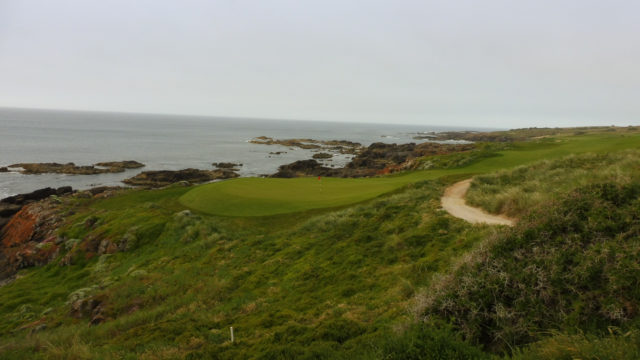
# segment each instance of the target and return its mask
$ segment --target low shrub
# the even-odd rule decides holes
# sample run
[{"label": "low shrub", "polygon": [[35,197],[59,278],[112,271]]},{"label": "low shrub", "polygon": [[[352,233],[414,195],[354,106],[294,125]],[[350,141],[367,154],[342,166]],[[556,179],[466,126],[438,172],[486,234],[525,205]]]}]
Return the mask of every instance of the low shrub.
[{"label": "low shrub", "polygon": [[541,205],[524,218],[513,230],[496,234],[470,254],[466,255],[452,271],[436,280],[418,299],[418,315],[422,317],[449,319],[468,340],[498,352],[541,339],[549,330],[566,330],[601,331],[610,326],[625,326],[638,319],[640,296],[637,280],[640,274],[640,183],[623,184],[605,183],[581,187],[550,204]]}]

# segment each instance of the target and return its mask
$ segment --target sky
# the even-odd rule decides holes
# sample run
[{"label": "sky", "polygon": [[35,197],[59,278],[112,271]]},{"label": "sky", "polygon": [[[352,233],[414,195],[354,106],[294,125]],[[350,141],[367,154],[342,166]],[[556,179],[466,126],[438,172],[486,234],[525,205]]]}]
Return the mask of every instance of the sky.
[{"label": "sky", "polygon": [[267,0],[134,0],[0,0],[0,107],[69,109],[335,121],[500,127],[608,125],[640,124],[640,1],[624,0],[519,0],[419,0]]}]

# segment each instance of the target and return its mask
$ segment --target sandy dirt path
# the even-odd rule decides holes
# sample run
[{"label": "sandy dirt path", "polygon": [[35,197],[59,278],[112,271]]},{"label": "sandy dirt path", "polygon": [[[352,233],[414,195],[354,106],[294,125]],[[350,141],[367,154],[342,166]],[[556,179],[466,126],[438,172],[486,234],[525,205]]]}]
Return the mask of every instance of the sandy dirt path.
[{"label": "sandy dirt path", "polygon": [[482,223],[513,226],[514,220],[505,216],[489,214],[480,209],[469,206],[465,203],[464,197],[471,184],[472,179],[468,179],[456,183],[446,189],[444,195],[441,199],[442,207],[452,215],[472,223]]}]

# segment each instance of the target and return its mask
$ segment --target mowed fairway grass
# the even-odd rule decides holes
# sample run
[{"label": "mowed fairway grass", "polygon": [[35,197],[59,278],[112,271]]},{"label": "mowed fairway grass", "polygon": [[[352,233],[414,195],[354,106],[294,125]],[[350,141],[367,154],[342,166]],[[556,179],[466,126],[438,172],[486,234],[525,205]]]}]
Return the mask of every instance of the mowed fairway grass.
[{"label": "mowed fairway grass", "polygon": [[489,172],[525,164],[539,160],[556,158],[574,153],[594,152],[598,153],[618,151],[631,148],[640,148],[640,134],[603,133],[595,135],[573,136],[548,138],[537,141],[516,144],[513,149],[497,152],[497,156],[483,159],[468,166],[452,169],[412,171],[396,175],[367,178],[322,178],[310,177],[286,179],[278,178],[242,178],[207,184],[197,187],[180,197],[180,203],[192,209],[213,215],[228,216],[268,216],[324,208],[338,207],[365,201],[398,189],[408,184],[449,175],[467,174],[471,175]]}]

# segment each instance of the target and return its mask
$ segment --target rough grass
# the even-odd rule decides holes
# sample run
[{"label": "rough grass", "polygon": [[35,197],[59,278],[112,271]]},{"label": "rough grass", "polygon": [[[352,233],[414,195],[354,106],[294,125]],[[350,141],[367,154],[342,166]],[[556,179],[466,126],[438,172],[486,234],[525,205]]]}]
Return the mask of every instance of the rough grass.
[{"label": "rough grass", "polygon": [[[392,325],[407,319],[406,307],[417,287],[425,286],[430,274],[448,268],[450,260],[467,250],[491,228],[484,226],[471,226],[439,210],[439,194],[445,182],[425,182],[409,186],[404,191],[342,210],[300,214],[292,222],[290,215],[267,218],[221,218],[184,213],[177,200],[186,189],[175,188],[150,192],[140,191],[105,200],[81,200],[71,208],[75,213],[61,234],[82,239],[105,235],[114,240],[133,232],[139,244],[130,251],[86,259],[86,254],[77,254],[77,264],[69,268],[56,264],[21,272],[25,276],[0,290],[1,313],[0,357],[21,358],[56,358],[63,348],[74,358],[110,358],[180,358],[190,354],[195,358],[242,358],[260,355],[265,358],[333,358],[345,355],[375,354],[373,339],[386,338]],[[88,326],[89,318],[75,319],[69,317],[68,295],[80,288],[90,288],[89,295],[103,300],[107,322],[93,327]],[[47,324],[47,329],[28,335],[32,329],[18,330],[25,324],[38,318]],[[97,218],[95,227],[76,226],[89,216]],[[234,326],[237,340],[235,346],[229,343],[228,326]],[[19,312],[24,305],[32,308],[29,314]],[[75,275],[75,283],[60,275]],[[54,308],[44,315],[45,306]]]},{"label": "rough grass", "polygon": [[637,323],[640,298],[636,280],[640,277],[640,241],[640,182],[624,185],[608,183],[583,186],[563,196],[552,203],[541,205],[522,219],[516,228],[490,238],[479,248],[465,257],[451,272],[443,276],[418,298],[418,314],[430,318],[450,319],[470,342],[484,345],[494,351],[506,351],[541,338],[551,330],[605,331],[610,326],[627,327]]},{"label": "rough grass", "polygon": [[503,214],[518,218],[532,208],[546,202],[552,201],[557,194],[565,193],[577,187],[593,183],[611,181],[620,184],[624,184],[640,180],[640,151],[636,150],[601,154],[592,153],[568,156],[558,160],[545,160],[526,166],[521,166],[514,169],[504,170],[489,174],[476,176],[466,196],[466,201],[471,205],[481,207],[492,213]]},{"label": "rough grass", "polygon": [[[406,327],[412,316],[407,310],[419,288],[431,288],[433,274],[446,272],[455,261],[484,239],[502,237],[490,226],[470,225],[439,210],[439,198],[445,185],[460,177],[512,167],[573,152],[606,152],[639,146],[638,137],[615,133],[533,141],[456,168],[415,172],[359,182],[348,179],[336,179],[335,185],[346,198],[337,197],[326,203],[308,190],[317,184],[317,179],[294,179],[301,183],[295,198],[287,197],[287,187],[277,182],[266,182],[261,195],[270,194],[298,212],[252,217],[220,217],[206,214],[255,215],[256,194],[243,198],[242,193],[232,194],[237,180],[194,188],[177,187],[150,191],[131,191],[110,199],[69,201],[66,223],[59,235],[67,239],[78,239],[80,244],[99,239],[130,243],[128,251],[105,255],[65,249],[60,256],[71,255],[73,266],[62,266],[56,262],[44,267],[23,270],[14,282],[0,288],[0,358],[23,359],[71,358],[138,359],[211,358],[287,358],[414,359],[443,353],[450,358],[485,358],[474,345],[441,323]],[[103,302],[106,323],[89,327],[89,316],[76,319],[69,316],[69,296],[79,290]],[[192,192],[224,185],[230,187],[224,207],[204,201],[202,211],[184,212],[183,198],[197,202],[200,196],[189,197]],[[619,313],[612,293],[608,288],[593,296],[605,294],[612,305],[608,312],[592,317],[596,322]],[[621,273],[638,264],[631,253],[602,247],[627,262]],[[566,324],[579,324],[588,307],[574,302],[576,318]],[[229,343],[228,326],[234,326],[237,342]],[[263,179],[250,179],[243,187],[247,191]],[[584,348],[597,345],[600,338],[589,337]],[[464,316],[443,320],[459,325]],[[637,278],[622,276],[609,278],[627,282]],[[623,288],[627,283],[613,281],[610,286]],[[378,181],[381,185],[373,190],[367,188]],[[46,324],[46,328],[37,330],[35,324]],[[513,253],[505,250],[504,257],[513,257]],[[234,208],[232,201],[245,201]],[[201,192],[206,197],[214,190]]]},{"label": "rough grass", "polygon": [[553,336],[524,348],[517,350],[511,359],[516,360],[530,360],[547,359],[551,360],[576,359],[611,360],[634,360],[640,358],[640,335],[636,329],[625,333],[620,333],[616,328],[611,328],[607,334],[603,336],[576,334],[571,335],[559,333],[554,333]]}]

